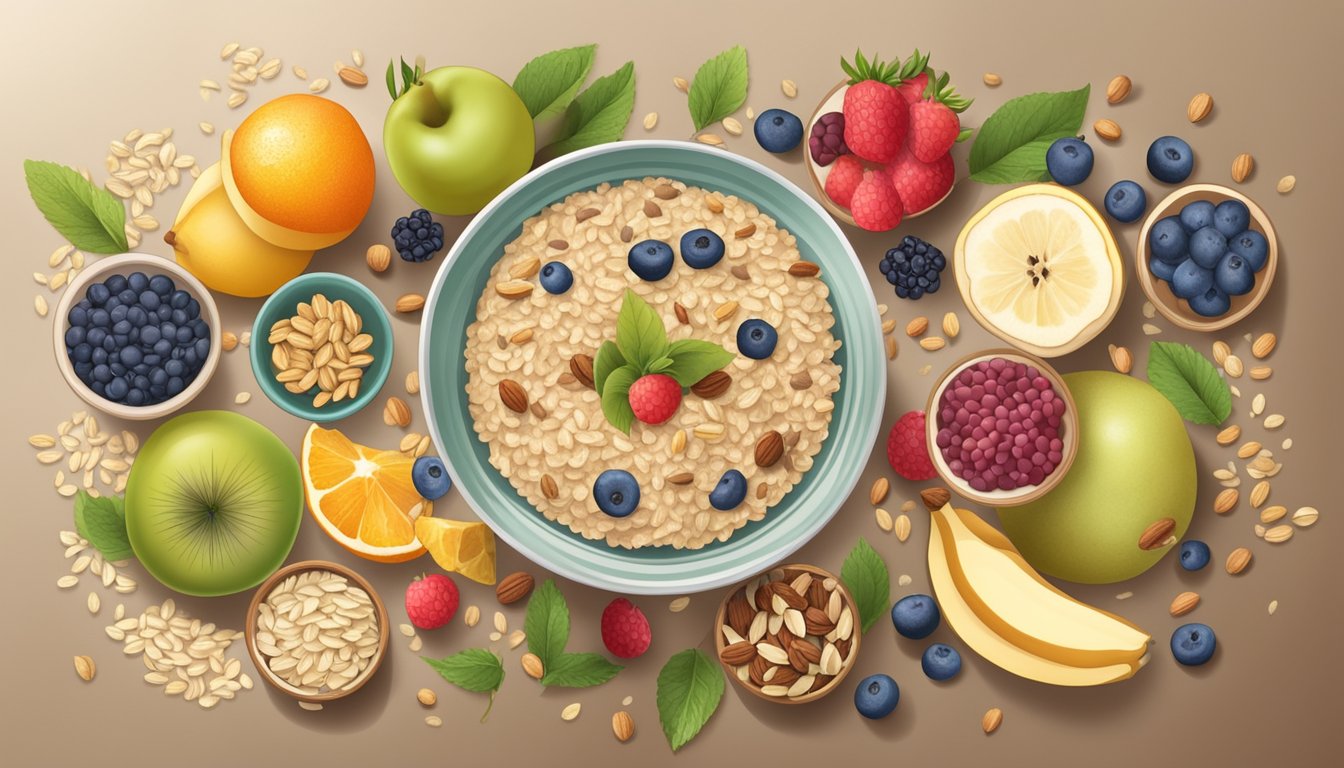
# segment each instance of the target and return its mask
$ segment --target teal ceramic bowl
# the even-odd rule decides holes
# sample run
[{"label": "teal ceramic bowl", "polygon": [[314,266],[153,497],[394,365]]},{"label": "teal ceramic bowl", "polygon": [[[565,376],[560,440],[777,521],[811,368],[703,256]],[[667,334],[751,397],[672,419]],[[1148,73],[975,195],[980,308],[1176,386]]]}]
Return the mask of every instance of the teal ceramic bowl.
[{"label": "teal ceramic bowl", "polygon": [[[832,218],[809,196],[783,177],[756,162],[723,151],[686,142],[626,141],[578,151],[537,168],[504,191],[473,219],[459,238],[435,278],[423,316],[420,345],[421,395],[431,433],[460,494],[503,540],[531,560],[564,577],[605,590],[637,594],[675,594],[702,591],[738,582],[774,565],[806,543],[826,525],[855,486],[874,446],[885,400],[886,364],[875,300],[856,255]],[[820,264],[836,321],[832,331],[843,343],[835,359],[843,367],[828,439],[800,484],[762,519],[736,531],[730,539],[694,551],[662,547],[627,550],[588,540],[540,514],[488,463],[488,446],[477,438],[467,405],[464,354],[467,327],[473,322],[477,300],[504,245],[519,235],[523,220],[578,190],[645,176],[664,176],[749,199],[795,235],[804,259]]]},{"label": "teal ceramic bowl", "polygon": [[[282,286],[269,297],[258,312],[253,325],[253,341],[250,346],[250,362],[256,382],[269,399],[286,412],[306,420],[322,423],[333,422],[355,414],[376,398],[390,372],[393,354],[393,336],[389,319],[380,301],[368,288],[348,276],[334,273],[319,272],[300,275]],[[332,301],[344,299],[362,318],[363,331],[373,336],[373,343],[367,351],[375,360],[364,372],[357,397],[315,408],[312,403],[317,387],[304,394],[292,394],[276,379],[271,360],[272,346],[267,340],[269,330],[276,321],[294,316],[298,303],[308,301],[319,292]]]}]

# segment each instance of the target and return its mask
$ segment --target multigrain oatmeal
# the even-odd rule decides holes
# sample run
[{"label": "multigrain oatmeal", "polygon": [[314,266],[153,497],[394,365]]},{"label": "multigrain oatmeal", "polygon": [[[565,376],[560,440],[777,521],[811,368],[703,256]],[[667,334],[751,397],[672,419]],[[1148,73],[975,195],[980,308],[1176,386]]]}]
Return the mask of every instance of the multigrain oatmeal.
[{"label": "multigrain oatmeal", "polygon": [[[490,446],[490,462],[539,511],[587,538],[626,548],[666,545],[692,549],[726,539],[749,521],[759,520],[798,483],[825,441],[841,372],[833,357],[841,343],[830,333],[834,322],[826,286],[811,263],[803,261],[793,236],[747,201],[662,178],[644,178],[575,193],[523,223],[520,236],[505,247],[479,299],[465,350],[469,407],[478,437]],[[721,374],[689,389],[671,419],[657,425],[635,422],[628,436],[608,423],[592,383],[592,359],[603,341],[611,340],[627,289],[640,297],[660,315],[669,341],[691,338],[717,343],[734,356]],[[724,238],[725,254],[715,266],[695,270],[678,257],[667,277],[645,282],[628,267],[630,244],[652,239],[677,247],[683,232],[706,227]],[[617,518],[600,511],[593,498],[594,479],[612,468],[630,472],[639,484],[640,502],[632,514]],[[755,360],[737,350],[737,328],[749,319],[765,320],[778,331],[778,344],[766,359]],[[741,472],[750,491],[743,503],[725,512],[710,505],[710,493],[730,469]],[[555,260],[572,270],[574,285],[558,295],[539,286],[539,265]]]}]

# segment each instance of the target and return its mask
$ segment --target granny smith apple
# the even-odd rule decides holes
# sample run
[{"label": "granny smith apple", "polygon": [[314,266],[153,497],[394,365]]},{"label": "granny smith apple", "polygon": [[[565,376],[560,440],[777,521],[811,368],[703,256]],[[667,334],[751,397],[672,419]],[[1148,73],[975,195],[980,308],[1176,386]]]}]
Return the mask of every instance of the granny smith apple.
[{"label": "granny smith apple", "polygon": [[1175,520],[1174,536],[1179,539],[1189,526],[1196,498],[1197,476],[1193,449],[1181,415],[1161,393],[1142,380],[1112,372],[1090,371],[1062,376],[1073,396],[1079,420],[1077,456],[1067,474],[1057,486],[1035,502],[997,510],[1005,533],[1032,566],[1044,573],[1069,581],[1100,584],[1122,581],[1143,573],[1175,546],[1141,549],[1138,542],[1149,525],[1166,517]]},{"label": "granny smith apple", "polygon": [[389,165],[402,189],[421,206],[433,212],[448,215],[472,215],[531,168],[535,151],[533,124],[529,111],[509,84],[485,70],[462,66],[445,66],[427,72],[390,106],[384,123],[384,148]]}]

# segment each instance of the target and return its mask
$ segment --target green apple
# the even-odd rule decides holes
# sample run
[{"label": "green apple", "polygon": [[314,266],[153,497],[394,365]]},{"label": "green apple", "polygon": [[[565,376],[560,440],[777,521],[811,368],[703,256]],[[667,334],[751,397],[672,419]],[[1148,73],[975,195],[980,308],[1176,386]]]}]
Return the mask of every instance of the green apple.
[{"label": "green apple", "polygon": [[384,151],[395,178],[406,193],[421,206],[433,212],[448,215],[475,214],[504,189],[528,171],[534,159],[535,143],[532,118],[526,106],[507,82],[484,70],[461,66],[440,67],[426,73],[392,104],[384,120]]},{"label": "green apple", "polygon": [[1197,491],[1197,476],[1193,449],[1181,416],[1164,396],[1143,380],[1112,372],[1090,371],[1062,376],[1075,400],[1079,420],[1077,456],[1068,473],[1057,486],[1035,502],[997,510],[1005,533],[1032,566],[1044,573],[1069,581],[1100,584],[1124,581],[1145,572],[1174,547],[1168,545],[1144,551],[1138,542],[1149,525],[1165,517],[1175,520],[1175,538],[1182,538],[1192,517]]},{"label": "green apple", "polygon": [[241,415],[223,411],[200,411],[176,417],[158,427],[144,443],[130,473],[124,497],[128,538],[137,558],[150,574],[167,586],[182,593],[201,596],[227,595],[257,586],[283,563],[294,544],[303,514],[303,495],[298,463],[286,445],[265,427]]}]

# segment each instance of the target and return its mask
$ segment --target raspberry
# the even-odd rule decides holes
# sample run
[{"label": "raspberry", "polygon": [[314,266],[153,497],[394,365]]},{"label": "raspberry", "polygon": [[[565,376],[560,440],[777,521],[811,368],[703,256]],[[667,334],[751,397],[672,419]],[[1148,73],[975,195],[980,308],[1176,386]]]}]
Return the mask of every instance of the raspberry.
[{"label": "raspberry", "polygon": [[889,463],[896,473],[907,480],[920,481],[932,479],[936,474],[929,451],[926,433],[926,418],[923,411],[910,411],[901,416],[894,424],[889,435],[887,449]]},{"label": "raspberry", "polygon": [[628,398],[635,417],[644,423],[656,425],[666,422],[676,411],[682,399],[681,387],[674,378],[665,374],[648,374],[636,380],[629,390]]},{"label": "raspberry", "polygon": [[412,624],[418,628],[427,630],[439,628],[451,621],[459,605],[459,592],[453,581],[443,574],[433,574],[414,579],[406,590],[405,604],[407,615]]},{"label": "raspberry", "polygon": [[846,154],[838,157],[828,175],[825,186],[825,191],[828,197],[836,204],[846,208],[850,206],[855,191],[862,180],[864,171],[862,164],[854,155]]},{"label": "raspberry", "polygon": [[638,657],[647,651],[651,642],[651,631],[647,619],[641,610],[625,598],[616,598],[604,609],[601,619],[601,631],[603,642],[608,651],[617,657],[628,659]]},{"label": "raspberry", "polygon": [[902,149],[896,161],[889,167],[893,183],[899,193],[907,211],[912,214],[925,211],[941,201],[952,189],[955,177],[955,167],[950,154],[944,154],[931,163],[922,163],[908,145]]},{"label": "raspberry", "polygon": [[855,222],[859,227],[871,231],[887,231],[895,228],[900,224],[904,211],[901,198],[894,186],[887,171],[880,169],[873,171],[865,171],[863,177],[851,200],[850,208]]}]

